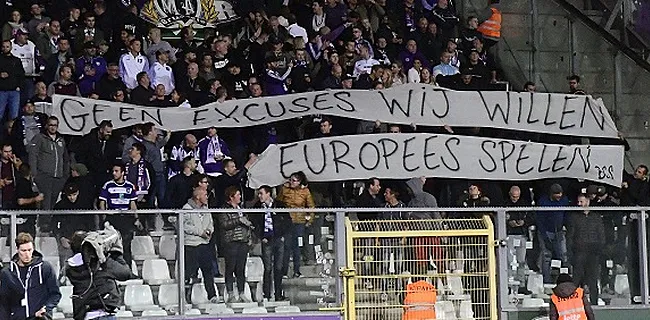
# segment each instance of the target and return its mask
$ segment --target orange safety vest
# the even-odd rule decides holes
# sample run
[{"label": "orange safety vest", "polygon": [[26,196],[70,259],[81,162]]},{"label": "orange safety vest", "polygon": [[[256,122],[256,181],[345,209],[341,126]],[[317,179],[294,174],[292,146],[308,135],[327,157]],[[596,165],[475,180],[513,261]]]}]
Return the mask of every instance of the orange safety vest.
[{"label": "orange safety vest", "polygon": [[492,7],[491,9],[492,13],[491,17],[480,25],[477,30],[482,33],[484,37],[489,39],[496,40],[500,40],[500,34],[502,18],[501,12],[496,8]]},{"label": "orange safety vest", "polygon": [[585,311],[583,301],[584,290],[581,288],[577,288],[575,292],[570,296],[565,298],[559,297],[554,294],[551,297],[552,301],[556,307],[559,316],[558,320],[587,320],[586,312]]},{"label": "orange safety vest", "polygon": [[406,290],[407,290],[407,294],[404,300],[404,311],[403,320],[436,320],[435,305],[437,298],[437,291],[434,285],[424,280],[421,280],[414,283],[408,284]]}]

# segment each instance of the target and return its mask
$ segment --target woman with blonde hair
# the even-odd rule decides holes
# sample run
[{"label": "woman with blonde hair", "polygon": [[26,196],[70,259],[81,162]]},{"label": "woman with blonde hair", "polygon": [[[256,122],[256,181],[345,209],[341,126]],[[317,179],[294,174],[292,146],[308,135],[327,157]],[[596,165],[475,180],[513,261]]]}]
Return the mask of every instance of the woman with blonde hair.
[{"label": "woman with blonde hair", "polygon": [[3,27],[2,32],[2,41],[10,40],[14,38],[16,33],[20,28],[24,28],[25,24],[22,20],[21,14],[19,10],[13,10],[7,22]]}]

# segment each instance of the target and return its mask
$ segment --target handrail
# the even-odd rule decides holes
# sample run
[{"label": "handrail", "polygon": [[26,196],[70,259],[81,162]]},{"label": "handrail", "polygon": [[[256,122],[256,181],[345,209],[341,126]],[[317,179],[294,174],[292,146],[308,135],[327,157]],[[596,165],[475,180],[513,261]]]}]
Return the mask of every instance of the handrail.
[{"label": "handrail", "polygon": [[591,30],[599,34],[608,42],[622,52],[629,58],[633,60],[638,65],[650,73],[650,63],[642,58],[641,56],[618,39],[593,20],[587,16],[580,10],[566,0],[552,0],[562,7],[566,11],[577,18]]}]

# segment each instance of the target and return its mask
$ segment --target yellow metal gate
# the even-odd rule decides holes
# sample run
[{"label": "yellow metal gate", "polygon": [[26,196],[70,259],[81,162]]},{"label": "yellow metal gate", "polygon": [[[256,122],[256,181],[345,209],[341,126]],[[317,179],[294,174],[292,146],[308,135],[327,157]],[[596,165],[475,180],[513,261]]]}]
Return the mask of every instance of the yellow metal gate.
[{"label": "yellow metal gate", "polygon": [[[461,219],[390,221],[346,221],[347,251],[347,269],[342,272],[345,282],[345,301],[346,319],[351,320],[411,320],[456,319],[460,320],[497,319],[495,258],[493,226],[489,216],[481,219]],[[407,290],[408,285],[422,280],[434,286],[437,297],[435,303],[412,305],[412,299],[406,297],[415,290]],[[408,312],[416,307],[420,310],[430,310],[418,313]]]}]

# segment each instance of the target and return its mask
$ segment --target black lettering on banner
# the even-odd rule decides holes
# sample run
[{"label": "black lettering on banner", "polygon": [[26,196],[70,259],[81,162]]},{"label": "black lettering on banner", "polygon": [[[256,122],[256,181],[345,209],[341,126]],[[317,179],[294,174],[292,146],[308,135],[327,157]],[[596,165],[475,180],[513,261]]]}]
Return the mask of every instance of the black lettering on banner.
[{"label": "black lettering on banner", "polygon": [[248,113],[249,109],[254,108],[258,108],[261,106],[257,103],[251,103],[247,105],[246,105],[243,110],[243,116],[246,118],[250,121],[254,122],[258,122],[263,120],[267,117],[263,116],[259,118],[252,118]]},{"label": "black lettering on banner", "polygon": [[[64,98],[60,104],[60,112],[65,123],[67,127],[71,130],[75,132],[84,132],[86,124],[86,117],[89,116],[89,113],[82,113],[68,116],[68,107],[70,107],[74,112],[76,108],[84,108],[83,104],[79,101],[72,99],[68,98]],[[78,128],[72,125],[71,120],[79,119],[77,118],[81,118],[81,124]],[[69,104],[78,104],[77,107],[67,105]]]},{"label": "black lettering on banner", "polygon": [[320,99],[321,97],[325,97],[329,95],[329,93],[328,92],[324,93],[316,94],[314,97],[313,103],[313,107],[314,109],[322,111],[334,108],[334,107],[330,105],[325,107],[319,107],[318,104],[322,102],[328,102],[328,100],[326,99]]},{"label": "black lettering on banner", "polygon": [[519,104],[518,111],[517,123],[521,123],[521,119],[523,111],[523,99],[521,96],[521,94],[519,94],[518,97]]},{"label": "black lettering on banner", "polygon": [[[350,93],[346,91],[342,91],[338,92],[335,92],[333,95],[336,99],[344,103],[344,105],[337,104],[337,106],[340,110],[348,112],[354,112],[357,110],[356,109],[353,104],[344,98],[343,97],[344,95],[347,99],[351,97],[351,93]],[[349,108],[345,108],[345,105],[349,106]]]},{"label": "black lettering on banner", "polygon": [[583,109],[581,123],[580,127],[584,129],[584,125],[586,114],[586,109],[589,109],[590,112],[594,118],[595,121],[601,131],[604,130],[605,120],[605,116],[601,106],[599,105],[600,120],[599,122],[599,117],[594,110],[589,98],[585,96],[585,103]]},{"label": "black lettering on banner", "polygon": [[396,99],[392,98],[390,104],[388,101],[382,90],[376,92],[382,97],[382,98],[391,115],[394,115],[396,106],[406,117],[410,117],[410,107],[412,94],[413,90],[409,90],[408,97],[408,101],[406,105],[406,109],[404,109]]},{"label": "black lettering on banner", "polygon": [[497,165],[495,160],[488,150],[486,149],[486,145],[490,144],[492,145],[491,147],[492,149],[496,148],[496,143],[490,140],[486,140],[481,143],[481,148],[486,155],[490,158],[493,167],[490,169],[485,166],[482,160],[483,159],[479,159],[479,163],[483,170],[487,172],[493,172],[497,169]]},{"label": "black lettering on banner", "polygon": [[531,165],[527,170],[522,170],[520,169],[520,165],[521,161],[526,160],[530,158],[528,155],[524,156],[524,152],[526,148],[529,145],[525,144],[520,144],[519,148],[520,148],[518,156],[516,163],[516,170],[518,174],[523,175],[527,174],[528,173],[534,169]]},{"label": "black lettering on banner", "polygon": [[287,111],[294,113],[302,113],[310,111],[311,109],[309,106],[299,103],[300,102],[309,100],[305,97],[299,97],[295,99],[294,99],[291,104],[294,106],[301,108],[303,109],[301,110],[294,110],[291,108]]},{"label": "black lettering on banner", "polygon": [[286,166],[294,162],[294,160],[285,160],[285,151],[288,149],[294,148],[298,145],[297,143],[293,143],[293,144],[286,145],[284,146],[280,146],[280,172],[285,179],[290,177],[291,172],[287,173],[286,171],[285,173],[285,166]]},{"label": "black lettering on banner", "polygon": [[416,137],[412,137],[405,140],[404,141],[404,147],[402,160],[403,168],[408,172],[412,172],[417,170],[421,167],[419,166],[418,166],[414,168],[409,168],[407,165],[407,159],[414,156],[416,154],[412,152],[408,154],[408,149],[409,143],[416,139]]},{"label": "black lettering on banner", "polygon": [[614,178],[613,170],[614,171],[613,165],[603,166],[599,166],[597,165],[593,167],[597,170],[598,178],[600,180],[606,180],[604,179],[613,180]]},{"label": "black lettering on banner", "polygon": [[[334,141],[330,141],[330,146],[332,147],[333,153],[334,158],[333,159],[335,166],[337,175],[339,172],[340,174],[339,164],[342,164],[347,166],[353,170],[355,169],[355,167],[349,163],[345,161],[341,160],[341,158],[345,157],[349,152],[350,148],[348,144],[344,141],[338,140],[332,140]],[[336,145],[339,144],[345,147],[345,151],[341,154],[338,153]]]},{"label": "black lettering on banner", "polygon": [[486,111],[489,119],[494,123],[497,111],[499,111],[503,120],[506,125],[509,121],[510,109],[510,93],[506,91],[507,97],[507,107],[505,112],[499,103],[495,103],[494,108],[491,110],[481,91],[478,91],[478,93]]},{"label": "black lettering on banner", "polygon": [[539,122],[539,119],[531,119],[532,114],[534,109],[534,93],[531,92],[530,95],[530,104],[528,112],[527,121],[528,124],[531,124]]},{"label": "black lettering on banner", "polygon": [[565,116],[566,115],[571,113],[575,113],[575,110],[567,110],[567,108],[569,100],[575,99],[575,97],[573,96],[565,96],[565,100],[563,106],[560,123],[559,127],[561,131],[562,130],[576,126],[575,125],[575,123],[570,123],[572,124],[566,125],[564,124]]},{"label": "black lettering on banner", "polygon": [[136,118],[131,117],[128,113],[129,111],[133,111],[136,109],[129,107],[120,107],[119,110],[119,120],[123,122],[126,122]]},{"label": "black lettering on banner", "polygon": [[[379,148],[374,144],[370,142],[366,142],[360,147],[359,156],[359,162],[361,166],[365,169],[369,171],[375,170],[379,165],[381,157]],[[367,147],[372,147],[373,150],[374,148],[375,154],[375,158],[376,158],[374,163],[372,166],[368,166],[365,164],[366,158],[365,156],[364,158],[364,151]]]},{"label": "black lettering on banner", "polygon": [[278,118],[283,117],[286,113],[286,109],[282,101],[278,101],[278,106],[279,104],[281,112],[277,114],[273,114],[273,113],[271,110],[271,104],[267,102],[265,102],[265,105],[267,113],[271,118]]},{"label": "black lettering on banner", "polygon": [[237,118],[232,117],[235,112],[239,109],[239,105],[235,105],[235,107],[228,113],[227,114],[223,112],[217,107],[214,108],[215,111],[223,117],[223,118],[217,120],[218,122],[222,122],[224,120],[231,119],[237,123],[241,123],[240,122]]},{"label": "black lettering on banner", "polygon": [[557,121],[554,120],[550,122],[548,120],[551,107],[551,99],[552,95],[551,94],[547,94],[548,99],[547,100],[547,104],[546,108],[544,121],[544,125],[552,125],[556,123]]},{"label": "black lettering on banner", "polygon": [[[389,161],[388,162],[388,157],[392,156],[396,152],[398,147],[398,143],[391,139],[385,138],[383,138],[378,141],[382,146],[382,157],[384,158],[385,166],[387,170],[390,170]],[[388,151],[387,147],[387,143],[393,144],[392,145],[392,150]]]},{"label": "black lettering on banner", "polygon": [[451,143],[453,142],[456,146],[460,145],[461,141],[459,138],[455,137],[450,137],[445,143],[445,147],[452,157],[455,163],[455,167],[451,167],[445,160],[444,157],[441,157],[442,162],[445,167],[449,170],[455,172],[460,170],[460,164],[457,157],[451,149]]},{"label": "black lettering on banner", "polygon": [[[509,159],[512,155],[514,153],[515,149],[516,148],[514,144],[508,141],[501,141],[499,142],[501,153],[501,160],[503,167],[503,172],[507,174],[507,159]],[[506,146],[510,147],[509,151],[507,153],[506,150]]]},{"label": "black lettering on banner", "polygon": [[318,175],[322,173],[325,169],[327,165],[325,146],[322,142],[320,145],[321,150],[321,154],[316,158],[320,157],[322,162],[322,166],[319,170],[315,170],[312,168],[308,150],[308,144],[304,144],[303,147],[303,153],[305,161],[309,170],[314,174]]},{"label": "black lettering on banner", "polygon": [[[424,116],[424,112],[426,101],[426,87],[422,87],[422,94],[421,101],[420,116],[422,117]],[[432,109],[434,109],[433,112],[435,115],[435,108]]]},{"label": "black lettering on banner", "polygon": [[[440,119],[442,119],[446,117],[449,113],[450,109],[450,103],[449,99],[447,95],[448,94],[446,90],[439,90],[441,91],[444,98],[445,103],[444,105],[445,107],[444,112],[439,114],[436,110],[435,105],[432,109],[433,114]],[[439,89],[435,89],[436,92]]]},{"label": "black lettering on banner", "polygon": [[545,172],[551,169],[550,167],[546,168],[542,168],[542,165],[544,160],[544,156],[546,152],[547,148],[547,145],[543,145],[543,146],[539,159],[538,168],[538,172],[540,173]]},{"label": "black lettering on banner", "polygon": [[[102,118],[98,115],[105,111],[104,108],[109,109],[110,109],[110,106],[106,105],[98,104],[94,104],[92,114],[93,112],[93,119],[95,126],[99,126],[99,125],[104,118]],[[98,120],[101,118],[101,119],[99,122]]]},{"label": "black lettering on banner", "polygon": [[588,173],[591,168],[591,164],[590,160],[591,150],[590,146],[587,146],[587,154],[583,156],[582,148],[578,146],[577,145],[574,149],[571,161],[567,167],[567,171],[571,169],[575,161],[579,154],[581,160],[583,164],[584,172]]},{"label": "black lettering on banner", "polygon": [[564,149],[564,146],[559,145],[557,153],[553,161],[552,169],[551,169],[553,173],[557,172],[565,168],[564,166],[556,167],[557,164],[562,161],[567,159],[567,157],[565,156],[561,156]]},{"label": "black lettering on banner", "polygon": [[156,124],[157,125],[163,127],[164,125],[161,116],[161,109],[157,108],[155,110],[156,115],[155,116],[150,113],[145,109],[141,109],[141,116],[142,122],[148,122],[148,119],[153,120]]},{"label": "black lettering on banner", "polygon": [[207,119],[203,117],[199,117],[200,114],[209,110],[207,109],[198,109],[193,111],[193,125],[196,126],[200,123],[199,122],[206,120]]},{"label": "black lettering on banner", "polygon": [[440,167],[439,163],[433,166],[430,166],[429,163],[428,158],[436,155],[435,151],[431,152],[427,151],[429,150],[429,141],[438,138],[438,137],[439,136],[435,135],[429,137],[425,139],[424,144],[424,163],[427,169],[430,170],[434,170]]}]

